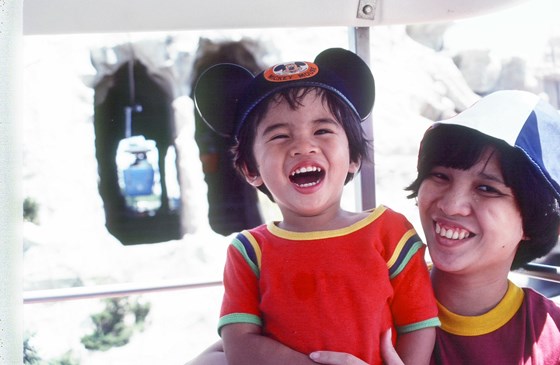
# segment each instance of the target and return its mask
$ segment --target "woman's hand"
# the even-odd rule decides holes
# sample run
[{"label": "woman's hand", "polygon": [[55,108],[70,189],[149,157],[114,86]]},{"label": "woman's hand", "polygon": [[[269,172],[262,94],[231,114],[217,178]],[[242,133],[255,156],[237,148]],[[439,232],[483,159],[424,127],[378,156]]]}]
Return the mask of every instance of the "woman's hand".
[{"label": "woman's hand", "polygon": [[356,357],[350,354],[346,353],[337,352],[329,351],[316,351],[309,355],[312,360],[316,362],[321,364],[336,365],[368,365],[367,363]]},{"label": "woman's hand", "polygon": [[403,361],[402,361],[394,347],[391,340],[392,334],[390,329],[383,334],[381,341],[381,356],[384,361],[384,364],[389,365],[404,365]]},{"label": "woman's hand", "polygon": [[[309,355],[312,360],[320,364],[333,365],[368,365],[366,362],[350,354],[330,351],[315,351]],[[383,335],[381,339],[381,355],[386,365],[404,365],[392,344],[391,337],[391,330],[387,330]]]}]

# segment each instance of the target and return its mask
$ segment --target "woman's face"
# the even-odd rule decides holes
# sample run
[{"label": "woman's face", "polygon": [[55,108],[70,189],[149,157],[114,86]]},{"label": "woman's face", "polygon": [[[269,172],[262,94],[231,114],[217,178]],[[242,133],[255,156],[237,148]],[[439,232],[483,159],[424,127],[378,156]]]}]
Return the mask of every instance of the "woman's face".
[{"label": "woman's face", "polygon": [[467,170],[460,170],[436,166],[422,183],[418,193],[418,204],[420,217],[430,254],[436,268],[441,271],[459,274],[472,273],[487,275],[496,269],[500,272],[509,271],[518,245],[523,236],[522,219],[516,200],[511,189],[505,184],[494,148],[488,148],[477,163]]}]

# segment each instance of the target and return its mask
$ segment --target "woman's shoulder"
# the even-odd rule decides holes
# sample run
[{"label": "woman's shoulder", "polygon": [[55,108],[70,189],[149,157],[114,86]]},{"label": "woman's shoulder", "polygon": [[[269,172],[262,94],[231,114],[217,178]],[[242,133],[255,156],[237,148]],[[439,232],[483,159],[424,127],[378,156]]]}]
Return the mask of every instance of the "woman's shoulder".
[{"label": "woman's shoulder", "polygon": [[523,290],[525,294],[525,298],[524,301],[526,306],[533,312],[547,313],[549,315],[560,325],[560,297],[554,298],[548,298],[540,293],[531,288],[524,287]]},{"label": "woman's shoulder", "polygon": [[530,287],[522,287],[523,290],[530,300],[534,301],[535,302],[541,302],[546,305],[550,305],[554,307],[556,307],[560,309],[560,296],[551,298],[549,298],[542,294],[536,290]]}]

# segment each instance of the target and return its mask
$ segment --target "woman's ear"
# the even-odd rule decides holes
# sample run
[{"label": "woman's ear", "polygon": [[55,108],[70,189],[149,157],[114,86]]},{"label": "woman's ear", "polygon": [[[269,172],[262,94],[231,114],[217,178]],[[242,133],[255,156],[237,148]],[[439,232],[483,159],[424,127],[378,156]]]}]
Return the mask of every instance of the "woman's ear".
[{"label": "woman's ear", "polygon": [[350,161],[349,169],[348,172],[354,174],[358,172],[360,168],[361,164],[361,162],[359,161]]},{"label": "woman's ear", "polygon": [[250,172],[246,164],[244,164],[242,168],[242,171],[245,178],[248,183],[253,186],[257,188],[263,184],[263,183],[262,179],[258,173]]}]

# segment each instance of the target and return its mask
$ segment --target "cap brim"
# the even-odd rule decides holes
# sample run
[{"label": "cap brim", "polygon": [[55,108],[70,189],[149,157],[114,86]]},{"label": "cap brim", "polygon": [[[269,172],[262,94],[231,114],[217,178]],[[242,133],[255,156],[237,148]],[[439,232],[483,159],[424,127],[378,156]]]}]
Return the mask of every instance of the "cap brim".
[{"label": "cap brim", "polygon": [[434,124],[447,124],[458,125],[476,130],[487,135],[504,141],[510,145],[523,151],[535,168],[555,192],[556,197],[560,200],[560,114],[556,109],[536,95],[525,91],[513,90],[501,90],[488,95],[477,102],[471,107],[454,117]]}]

